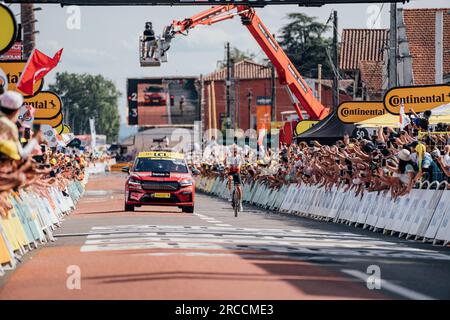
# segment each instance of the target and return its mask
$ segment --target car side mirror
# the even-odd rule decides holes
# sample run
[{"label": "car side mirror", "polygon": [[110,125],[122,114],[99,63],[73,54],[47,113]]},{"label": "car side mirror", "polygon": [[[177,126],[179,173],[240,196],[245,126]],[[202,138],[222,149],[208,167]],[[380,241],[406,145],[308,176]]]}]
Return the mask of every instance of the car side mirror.
[{"label": "car side mirror", "polygon": [[196,169],[194,169],[193,168],[192,173],[194,176],[200,175],[200,171]]},{"label": "car side mirror", "polygon": [[122,172],[129,173],[130,170],[128,166],[124,166],[126,167],[122,167],[121,170]]}]

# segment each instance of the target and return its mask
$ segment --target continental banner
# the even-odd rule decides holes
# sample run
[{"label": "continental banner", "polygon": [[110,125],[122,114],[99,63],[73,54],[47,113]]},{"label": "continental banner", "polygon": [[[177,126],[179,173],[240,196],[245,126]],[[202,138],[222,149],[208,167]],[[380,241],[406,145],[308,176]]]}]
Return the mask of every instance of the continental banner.
[{"label": "continental banner", "polygon": [[341,103],[338,107],[337,111],[337,115],[340,121],[347,124],[351,124],[366,120],[375,117],[384,115],[386,112],[383,102],[377,101],[347,101]]},{"label": "continental banner", "polygon": [[33,107],[35,111],[34,117],[36,120],[47,119],[52,119],[57,117],[61,113],[62,107],[62,103],[59,96],[53,92],[47,91],[40,91],[35,96],[28,98],[24,99],[24,103]]},{"label": "continental banner", "polygon": [[49,119],[36,119],[34,120],[34,124],[39,124],[44,125],[46,124],[51,126],[60,134],[62,133],[63,127],[62,123],[63,119],[63,117],[62,113],[59,113],[55,118]]},{"label": "continental banner", "polygon": [[422,86],[400,87],[390,89],[385,95],[384,100],[384,105],[387,111],[393,114],[398,115],[400,112],[400,107],[403,100],[405,113],[410,113],[412,108],[417,113],[432,109],[445,104],[450,103],[450,85],[430,85],[428,86]]},{"label": "continental banner", "polygon": [[[23,70],[26,64],[26,61],[0,61],[0,69],[2,69],[6,77],[5,79],[0,77],[0,83],[4,88],[8,90],[21,92],[23,94],[20,90],[17,90],[17,84],[19,80]],[[43,79],[42,79],[35,83],[34,89],[35,95],[42,89],[43,85]],[[23,95],[26,97],[28,95]]]}]

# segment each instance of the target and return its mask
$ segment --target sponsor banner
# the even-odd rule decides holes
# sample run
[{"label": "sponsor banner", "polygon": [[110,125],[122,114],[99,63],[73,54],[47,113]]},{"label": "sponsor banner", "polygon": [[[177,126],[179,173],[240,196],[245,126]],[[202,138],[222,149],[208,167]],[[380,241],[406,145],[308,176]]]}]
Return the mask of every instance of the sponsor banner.
[{"label": "sponsor banner", "polygon": [[366,120],[375,117],[384,115],[386,112],[383,102],[379,101],[347,101],[341,103],[338,107],[337,111],[337,115],[340,121],[344,123],[351,124]]},{"label": "sponsor banner", "polygon": [[[0,61],[0,68],[5,74],[6,78],[0,77],[0,85],[3,85],[4,89],[6,86],[9,90],[22,92],[17,89],[17,84],[24,69],[27,61]],[[34,91],[36,94],[42,89],[43,85],[43,78],[42,80],[37,81],[34,87]],[[28,95],[23,95],[26,97]]]},{"label": "sponsor banner", "polygon": [[[62,123],[55,127],[54,126],[55,131],[60,135],[63,135],[68,136],[66,135],[72,136],[73,134],[70,127],[67,125]],[[72,140],[74,137],[71,138],[71,139]]]},{"label": "sponsor banner", "polygon": [[62,120],[63,122],[63,117],[62,113],[59,113],[55,118],[49,119],[36,119],[35,117],[34,124],[49,125],[56,130],[58,134],[61,134],[63,129]]},{"label": "sponsor banner", "polygon": [[19,61],[22,60],[22,54],[23,46],[22,42],[15,42],[13,46],[6,52],[4,54],[0,55],[0,61],[15,60]]},{"label": "sponsor banner", "polygon": [[43,91],[38,93],[34,96],[24,100],[24,104],[33,107],[35,111],[34,115],[35,119],[52,119],[57,117],[61,112],[62,107],[62,103],[58,95],[52,92],[47,91]]},{"label": "sponsor banner", "polygon": [[269,132],[270,128],[271,120],[271,106],[269,105],[257,105],[256,107],[256,111],[257,131],[260,132],[261,130],[265,130],[265,132]]},{"label": "sponsor banner", "polygon": [[0,3],[0,55],[8,51],[13,45],[17,36],[18,29],[16,21],[13,12],[9,8],[4,5]]},{"label": "sponsor banner", "polygon": [[294,129],[294,136],[298,136],[309,129],[313,126],[319,122],[320,121],[314,120],[300,120],[296,125]]},{"label": "sponsor banner", "polygon": [[431,85],[429,86],[416,86],[392,88],[385,94],[384,101],[384,105],[387,111],[396,115],[400,114],[400,107],[403,100],[405,113],[410,113],[412,108],[417,113],[432,109],[445,104],[450,103],[450,85]]},{"label": "sponsor banner", "polygon": [[71,134],[72,132],[71,127],[65,124],[63,126],[62,133],[60,134]]},{"label": "sponsor banner", "polygon": [[184,155],[182,153],[170,152],[154,151],[150,151],[152,152],[141,152],[138,154],[138,158],[142,158],[161,159],[184,159]]}]

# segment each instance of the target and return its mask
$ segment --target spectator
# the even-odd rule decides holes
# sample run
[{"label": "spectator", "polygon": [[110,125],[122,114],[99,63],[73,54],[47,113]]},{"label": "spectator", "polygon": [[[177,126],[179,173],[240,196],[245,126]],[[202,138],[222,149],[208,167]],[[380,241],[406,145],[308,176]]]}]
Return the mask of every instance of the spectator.
[{"label": "spectator", "polygon": [[23,148],[19,138],[18,120],[20,112],[20,109],[23,103],[23,98],[21,94],[11,91],[7,91],[0,96],[0,138],[6,140],[12,141],[14,143],[21,158],[25,158],[31,154],[41,140],[43,139],[40,130],[35,133],[35,137],[32,139],[27,141],[25,148]]}]

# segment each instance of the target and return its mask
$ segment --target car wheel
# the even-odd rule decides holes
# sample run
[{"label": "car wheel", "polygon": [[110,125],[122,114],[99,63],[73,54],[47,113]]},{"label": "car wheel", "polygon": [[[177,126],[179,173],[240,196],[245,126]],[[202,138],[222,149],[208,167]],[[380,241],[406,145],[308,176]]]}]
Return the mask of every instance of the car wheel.
[{"label": "car wheel", "polygon": [[182,208],[182,212],[187,213],[193,213],[194,211],[194,206],[185,206],[183,207]]},{"label": "car wheel", "polygon": [[135,211],[135,207],[134,205],[130,205],[125,203],[124,210],[125,211],[131,211],[131,212]]}]

